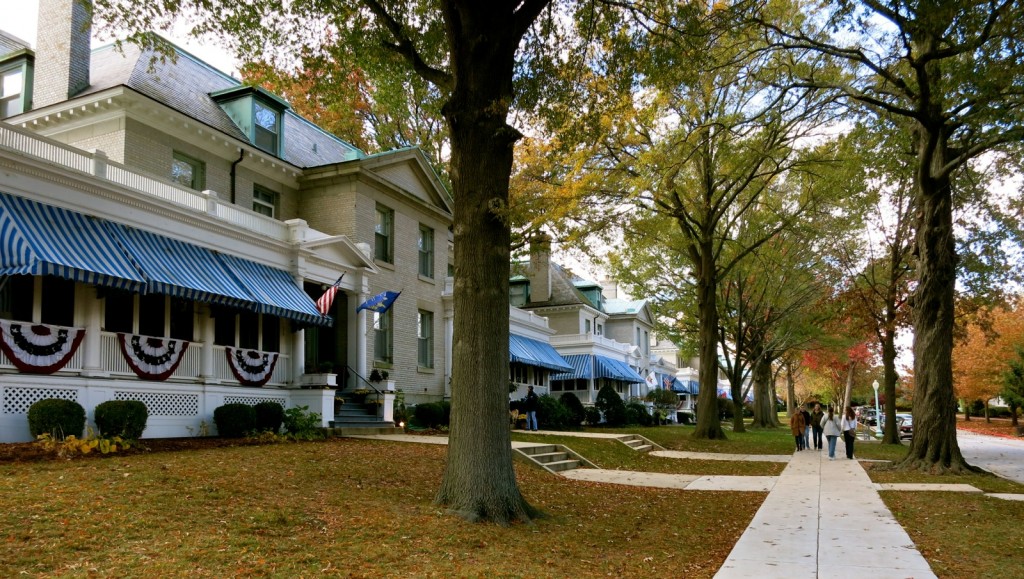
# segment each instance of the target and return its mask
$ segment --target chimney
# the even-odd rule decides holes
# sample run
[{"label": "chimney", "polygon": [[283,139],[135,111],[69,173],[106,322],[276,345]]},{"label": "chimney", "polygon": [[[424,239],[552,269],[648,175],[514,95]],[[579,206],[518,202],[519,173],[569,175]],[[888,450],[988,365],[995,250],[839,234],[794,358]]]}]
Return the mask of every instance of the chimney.
[{"label": "chimney", "polygon": [[605,299],[618,299],[617,281],[610,278],[606,278],[601,281],[602,293]]},{"label": "chimney", "polygon": [[68,100],[90,85],[90,64],[91,8],[89,0],[39,0],[38,28],[33,93],[33,108],[37,109]]},{"label": "chimney", "polygon": [[530,284],[530,302],[548,302],[551,298],[551,280],[550,265],[551,237],[544,233],[540,233],[532,238],[530,246],[530,263],[528,273]]}]

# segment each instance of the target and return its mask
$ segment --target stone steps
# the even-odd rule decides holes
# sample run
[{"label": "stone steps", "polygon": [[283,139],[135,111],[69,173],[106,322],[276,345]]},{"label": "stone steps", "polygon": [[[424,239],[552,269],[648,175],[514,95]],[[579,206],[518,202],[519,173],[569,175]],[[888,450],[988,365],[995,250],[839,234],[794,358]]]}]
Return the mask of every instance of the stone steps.
[{"label": "stone steps", "polygon": [[665,449],[642,436],[633,434],[619,437],[618,440],[627,446],[639,452],[649,452],[652,450],[665,450]]},{"label": "stone steps", "polygon": [[513,449],[514,455],[532,465],[554,473],[558,473],[585,466],[596,469],[595,465],[567,447],[553,444],[551,445],[538,445]]}]

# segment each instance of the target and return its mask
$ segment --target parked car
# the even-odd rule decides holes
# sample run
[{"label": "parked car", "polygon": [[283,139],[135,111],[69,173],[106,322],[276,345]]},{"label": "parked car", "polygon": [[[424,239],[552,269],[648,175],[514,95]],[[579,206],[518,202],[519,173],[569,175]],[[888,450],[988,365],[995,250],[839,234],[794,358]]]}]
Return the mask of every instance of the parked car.
[{"label": "parked car", "polygon": [[871,426],[877,426],[877,411],[874,409],[863,408],[860,412],[859,416],[859,420],[866,425]]},{"label": "parked car", "polygon": [[913,438],[913,420],[911,414],[897,414],[897,423],[899,426],[900,438]]}]

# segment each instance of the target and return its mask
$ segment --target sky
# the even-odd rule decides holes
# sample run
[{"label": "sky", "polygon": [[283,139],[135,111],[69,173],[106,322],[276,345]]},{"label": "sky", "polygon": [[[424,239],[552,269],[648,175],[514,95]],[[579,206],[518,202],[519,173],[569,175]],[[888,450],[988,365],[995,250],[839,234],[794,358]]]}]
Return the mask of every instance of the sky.
[{"label": "sky", "polygon": [[[38,5],[36,0],[0,0],[0,29],[28,42],[29,46],[36,47]],[[202,42],[188,37],[183,33],[162,33],[161,34],[185,50],[220,70],[238,77],[236,63],[233,57],[221,47],[212,42]],[[97,38],[95,32],[91,43],[94,48],[112,43],[113,38]]]}]

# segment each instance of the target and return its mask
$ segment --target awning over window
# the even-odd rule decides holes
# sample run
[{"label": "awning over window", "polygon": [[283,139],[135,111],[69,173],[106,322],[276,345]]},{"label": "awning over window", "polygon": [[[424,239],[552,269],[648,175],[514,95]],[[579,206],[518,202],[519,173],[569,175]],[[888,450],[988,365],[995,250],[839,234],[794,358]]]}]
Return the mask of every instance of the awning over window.
[{"label": "awning over window", "polygon": [[248,309],[310,324],[329,325],[332,318],[321,315],[312,299],[297,285],[290,274],[282,270],[163,236],[10,195],[0,193],[0,275],[54,275],[83,282],[119,288],[141,293],[160,293],[204,302]]},{"label": "awning over window", "polygon": [[509,341],[510,361],[543,368],[558,372],[566,372],[574,370],[549,344],[538,340],[510,334]]},{"label": "awning over window", "polygon": [[146,274],[149,292],[160,293],[203,302],[246,308],[253,308],[253,298],[234,278],[231,272],[221,263],[215,252],[202,247],[137,229],[110,224],[127,252]]},{"label": "awning over window", "polygon": [[103,220],[0,192],[0,275],[51,275],[86,283],[136,291],[144,291],[146,280],[116,243],[108,228],[109,223]]},{"label": "awning over window", "polygon": [[643,383],[645,380],[625,362],[599,355],[594,355],[595,361],[595,369],[596,377],[601,378],[606,378],[631,383]]},{"label": "awning over window", "polygon": [[331,318],[320,314],[315,303],[302,289],[297,286],[291,274],[282,270],[251,261],[224,254],[216,254],[224,264],[230,270],[253,297],[258,306],[258,311],[303,322],[320,325],[329,325],[333,322]]},{"label": "awning over window", "polygon": [[605,378],[630,383],[643,383],[644,379],[624,362],[599,355],[582,354],[562,356],[573,368],[572,372],[561,373],[551,376],[552,381],[599,378]]}]

